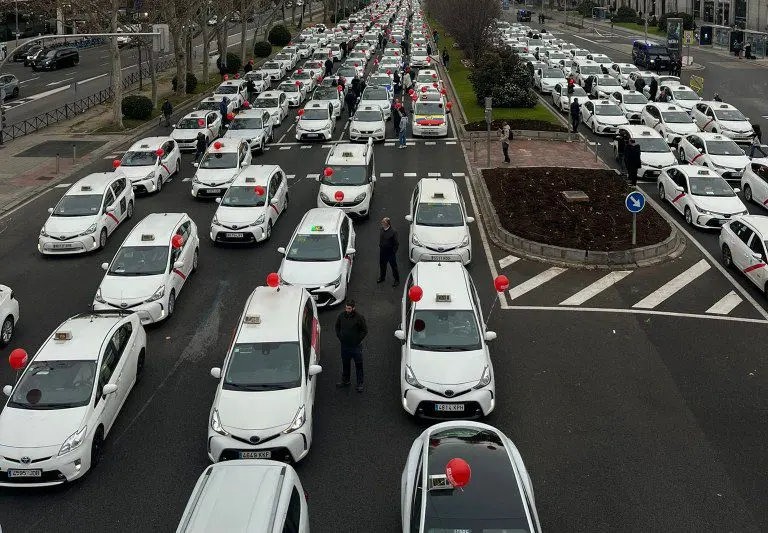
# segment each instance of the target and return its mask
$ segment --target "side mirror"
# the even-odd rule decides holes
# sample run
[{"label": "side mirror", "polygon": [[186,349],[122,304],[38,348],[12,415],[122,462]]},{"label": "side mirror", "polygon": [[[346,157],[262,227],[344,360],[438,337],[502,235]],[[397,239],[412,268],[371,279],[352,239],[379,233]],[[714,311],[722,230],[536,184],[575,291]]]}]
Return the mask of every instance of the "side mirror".
[{"label": "side mirror", "polygon": [[180,269],[184,267],[185,263],[182,261],[175,261],[173,264],[173,268],[176,269]]},{"label": "side mirror", "polygon": [[52,214],[54,210],[55,209],[51,207],[50,206],[47,210],[49,214]]},{"label": "side mirror", "polygon": [[101,264],[101,268],[105,271],[107,271],[109,267],[109,263],[105,262]]},{"label": "side mirror", "polygon": [[467,217],[466,220],[467,223],[473,223],[475,222],[475,218],[470,216],[471,217]]},{"label": "side mirror", "polygon": [[221,204],[222,198],[220,197],[216,197],[214,201],[216,202],[214,203]]},{"label": "side mirror", "polygon": [[741,189],[740,188],[734,188],[733,190],[735,194],[739,194],[737,193],[741,192]]},{"label": "side mirror", "polygon": [[2,390],[5,395],[10,397],[10,394],[11,396],[13,390],[13,386],[11,385],[5,385]]},{"label": "side mirror", "polygon": [[114,205],[110,205],[105,208],[105,212],[108,213],[112,213],[112,212],[116,211],[116,206]]},{"label": "side mirror", "polygon": [[702,154],[704,153],[704,149],[703,148],[699,148],[698,151],[698,152]]},{"label": "side mirror", "polygon": [[489,342],[494,340],[497,338],[497,334],[495,332],[491,331],[487,331],[484,333],[484,337],[485,341]]},{"label": "side mirror", "polygon": [[193,161],[192,166],[197,168],[198,166],[199,168],[199,164],[198,162],[194,162]]},{"label": "side mirror", "polygon": [[278,201],[277,198],[271,198],[269,202],[270,205],[277,205]]},{"label": "side mirror", "polygon": [[286,251],[285,247],[279,247],[277,250],[279,254],[285,255]]},{"label": "side mirror", "polygon": [[213,367],[210,371],[210,375],[214,378],[219,379],[221,378],[221,368],[217,367]]},{"label": "side mirror", "polygon": [[756,252],[752,252],[752,256],[755,260],[762,261],[762,256],[760,253]]},{"label": "side mirror", "polygon": [[178,126],[176,124],[172,124],[171,126],[172,128],[176,128]]},{"label": "side mirror", "polygon": [[405,332],[402,330],[397,330],[394,332],[394,336],[398,339],[402,341],[406,340],[405,339]]},{"label": "side mirror", "polygon": [[116,392],[118,388],[117,384],[109,383],[105,385],[104,385],[102,389],[102,394],[103,396],[107,396]]},{"label": "side mirror", "polygon": [[322,372],[322,367],[319,365],[314,364],[316,365],[310,365],[308,370],[308,374],[310,377],[318,374]]},{"label": "side mirror", "polygon": [[350,256],[355,254],[356,253],[356,249],[351,247],[347,249],[347,255]]},{"label": "side mirror", "polygon": [[413,219],[412,214],[411,216],[410,214],[405,216],[405,220],[410,223],[414,220]]}]

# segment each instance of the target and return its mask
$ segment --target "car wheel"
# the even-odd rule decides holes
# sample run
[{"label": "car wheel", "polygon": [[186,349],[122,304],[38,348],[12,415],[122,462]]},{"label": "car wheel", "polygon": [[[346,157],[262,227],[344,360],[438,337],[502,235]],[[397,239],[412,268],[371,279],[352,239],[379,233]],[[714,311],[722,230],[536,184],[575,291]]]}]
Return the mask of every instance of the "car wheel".
[{"label": "car wheel", "polygon": [[127,219],[131,219],[132,218],[134,213],[134,209],[133,202],[131,201],[129,201],[127,208]]},{"label": "car wheel", "polygon": [[686,164],[687,162],[683,148],[679,148],[678,151],[678,161],[682,164]]},{"label": "car wheel", "polygon": [[193,262],[191,272],[196,272],[198,268],[199,264],[199,250],[197,249],[196,248],[193,257]]},{"label": "car wheel", "polygon": [[144,366],[145,362],[145,351],[146,350],[142,349],[137,358],[136,373],[135,382],[138,383],[140,382],[143,375]]},{"label": "car wheel", "polygon": [[177,161],[175,169],[173,175],[174,175],[178,176],[180,172],[180,157]]},{"label": "car wheel", "polygon": [[733,266],[732,254],[728,246],[724,244],[722,248],[722,261],[723,265],[727,268],[732,268]]},{"label": "car wheel", "polygon": [[105,248],[107,241],[107,232],[106,228],[103,228],[100,234],[99,244],[99,248],[101,249]]},{"label": "car wheel", "polygon": [[685,220],[688,225],[693,226],[693,224],[692,213],[689,207],[686,207],[684,212]]},{"label": "car wheel", "polygon": [[92,441],[91,452],[91,469],[98,464],[100,460],[102,455],[104,439],[103,434],[103,428],[99,427],[96,431]]},{"label": "car wheel", "polygon": [[265,234],[265,241],[269,241],[271,237],[272,229],[272,224],[271,219],[268,223],[267,228]]},{"label": "car wheel", "polygon": [[659,197],[662,202],[666,200],[665,191],[664,186],[661,184],[660,183],[658,187]]},{"label": "car wheel", "polygon": [[19,89],[17,86],[12,92],[12,96],[13,98],[17,98],[19,95]]},{"label": "car wheel", "polygon": [[171,290],[168,301],[167,317],[169,318],[172,316],[175,309],[175,290]]},{"label": "car wheel", "polygon": [[0,331],[0,346],[4,346],[8,345],[12,338],[14,330],[14,320],[12,316],[7,316],[3,322]]},{"label": "car wheel", "polygon": [[753,198],[751,188],[747,183],[744,187],[744,197],[747,202],[752,202]]},{"label": "car wheel", "polygon": [[163,180],[162,181],[162,176],[158,176],[156,182],[155,192],[158,193],[162,190]]}]

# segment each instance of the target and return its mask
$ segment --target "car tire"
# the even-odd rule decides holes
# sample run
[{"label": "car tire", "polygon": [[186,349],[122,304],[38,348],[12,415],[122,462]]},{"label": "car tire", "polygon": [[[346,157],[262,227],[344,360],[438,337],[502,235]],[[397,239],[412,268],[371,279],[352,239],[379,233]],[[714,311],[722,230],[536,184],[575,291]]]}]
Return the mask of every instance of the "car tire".
[{"label": "car tire", "polygon": [[694,226],[692,217],[692,213],[689,207],[685,207],[684,215],[686,223],[690,226]]},{"label": "car tire", "polygon": [[107,232],[106,228],[103,228],[100,234],[99,245],[99,249],[104,249],[107,243]]},{"label": "car tire", "polygon": [[754,201],[750,185],[746,184],[744,187],[744,195],[745,201],[749,203]]},{"label": "car tire", "polygon": [[139,354],[137,360],[136,371],[135,382],[138,383],[140,382],[143,375],[144,368],[145,362],[145,351],[146,350],[142,349]]},{"label": "car tire", "polygon": [[0,329],[0,346],[7,346],[10,342],[13,336],[14,330],[14,320],[12,316],[7,316],[4,320]]},{"label": "car tire", "polygon": [[159,193],[161,192],[163,183],[162,176],[158,176],[156,183],[155,193]]},{"label": "car tire", "polygon": [[134,208],[133,201],[129,201],[128,203],[127,210],[127,215],[126,219],[131,219],[133,216],[134,212]]},{"label": "car tire", "polygon": [[196,272],[199,266],[199,249],[196,248],[194,252],[191,272]]},{"label": "car tire", "polygon": [[93,438],[91,446],[91,462],[90,467],[92,468],[96,466],[100,461],[102,455],[104,442],[103,429],[100,425],[96,431]]},{"label": "car tire", "polygon": [[175,169],[173,175],[178,176],[180,172],[180,157],[177,161]]},{"label": "car tire", "polygon": [[14,98],[17,98],[19,95],[19,89],[17,86],[12,92],[11,96]]},{"label": "car tire", "polygon": [[176,298],[174,289],[172,289],[168,300],[167,318],[170,318],[173,314],[175,310],[175,300]]},{"label": "car tire", "polygon": [[665,190],[663,184],[659,184],[658,187],[658,189],[659,197],[662,202],[666,200]]},{"label": "car tire", "polygon": [[264,241],[268,241],[271,239],[272,229],[272,224],[271,219],[268,223],[265,235]]},{"label": "car tire", "polygon": [[731,269],[733,266],[733,261],[731,252],[728,245],[724,244],[722,248],[722,255],[721,259],[723,266],[727,269]]}]

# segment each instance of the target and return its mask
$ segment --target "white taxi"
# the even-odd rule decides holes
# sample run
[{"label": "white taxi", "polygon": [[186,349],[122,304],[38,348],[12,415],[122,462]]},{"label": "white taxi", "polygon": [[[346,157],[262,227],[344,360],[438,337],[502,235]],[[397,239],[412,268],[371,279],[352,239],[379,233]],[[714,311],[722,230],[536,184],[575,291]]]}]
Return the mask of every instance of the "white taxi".
[{"label": "white taxi", "polygon": [[376,105],[359,105],[351,119],[349,129],[349,136],[351,141],[355,141],[371,139],[377,141],[381,141],[385,140],[386,134],[386,118],[380,106]]},{"label": "white taxi", "polygon": [[0,284],[0,321],[0,347],[8,345],[13,337],[14,332],[19,322],[19,303],[10,287]]},{"label": "white taxi", "polygon": [[401,324],[394,336],[402,342],[401,354],[400,395],[403,408],[409,413],[419,417],[435,419],[456,418],[478,418],[488,415],[495,407],[495,380],[487,343],[496,338],[495,332],[486,331],[476,289],[466,269],[458,262],[420,262],[415,265],[406,282],[401,305]]},{"label": "white taxi", "polygon": [[557,84],[565,84],[566,80],[562,69],[558,68],[548,67],[536,70],[533,81],[534,87],[544,94],[551,94]]},{"label": "white taxi", "polygon": [[277,90],[282,91],[286,96],[289,107],[298,107],[303,103],[307,96],[307,87],[302,82],[298,81],[286,80],[278,85]]},{"label": "white taxi", "polygon": [[598,75],[592,76],[592,83],[590,96],[600,99],[607,99],[614,91],[622,89],[618,80],[607,74]]},{"label": "white taxi", "polygon": [[310,101],[298,114],[295,131],[295,137],[297,141],[312,140],[320,140],[327,141],[331,140],[336,126],[336,117],[333,112],[333,107],[330,103]]},{"label": "white taxi", "polygon": [[582,121],[596,134],[615,134],[619,126],[630,124],[620,107],[604,98],[603,100],[587,101],[581,105]]},{"label": "white taxi", "polygon": [[191,193],[194,198],[207,198],[220,196],[225,192],[239,172],[250,164],[252,157],[249,143],[241,139],[234,139],[229,141],[215,141],[208,149],[198,162],[192,163],[197,169],[192,180],[192,186]]},{"label": "white taxi", "polygon": [[624,137],[625,145],[633,138],[640,148],[640,161],[641,165],[637,172],[640,179],[656,179],[661,174],[661,169],[678,164],[673,151],[658,132],[647,126],[638,125],[620,126],[613,144],[615,157],[617,161],[622,154],[618,154],[618,140]]},{"label": "white taxi", "polygon": [[213,217],[210,229],[210,238],[215,243],[249,243],[266,241],[271,237],[272,229],[277,220],[288,208],[288,185],[286,175],[280,167],[275,165],[250,165],[239,174],[221,199],[215,199],[220,204]]},{"label": "white taxi", "polygon": [[3,387],[3,391],[9,398],[0,415],[0,486],[29,488],[57,485],[80,478],[99,462],[104,442],[132,388],[140,378],[144,367],[146,348],[146,334],[137,314],[114,311],[81,314],[66,320],[50,335],[27,365],[17,383]]},{"label": "white taxi", "polygon": [[215,138],[219,136],[221,132],[222,120],[219,111],[204,110],[191,112],[173,125],[173,130],[170,137],[177,143],[181,151],[188,150],[194,151],[196,148],[197,137],[198,133],[203,133],[206,139],[206,143],[210,143]]},{"label": "white taxi", "polygon": [[722,263],[728,268],[736,268],[746,276],[762,293],[768,297],[768,259],[765,246],[768,239],[768,216],[748,215],[724,224],[720,232],[719,243],[722,255]]},{"label": "white taxi", "polygon": [[88,252],[105,247],[108,238],[121,223],[133,216],[135,195],[133,190],[125,176],[111,172],[89,174],[74,184],[57,203],[55,207],[47,209],[50,215],[40,231],[37,250],[42,254],[50,255],[73,254]]},{"label": "white taxi", "polygon": [[[678,81],[669,81],[663,84],[659,83],[657,99],[661,102],[665,102],[673,104],[685,110],[690,114],[696,103],[701,100],[697,93],[690,88],[682,84]],[[643,87],[643,93],[650,98],[650,86]]]},{"label": "white taxi", "polygon": [[285,286],[277,288],[259,286],[249,296],[222,367],[211,368],[211,375],[219,381],[209,418],[207,449],[209,459],[214,462],[236,459],[271,459],[288,462],[298,462],[308,454],[313,439],[313,413],[317,376],[323,370],[319,364],[320,328],[316,305],[307,291],[299,287]]},{"label": "white taxi", "polygon": [[278,271],[281,283],[294,286],[300,286],[308,290],[319,307],[331,306],[340,303],[344,300],[353,265],[355,252],[355,232],[350,218],[340,209],[332,208],[313,208],[306,213],[298,225],[287,247],[279,247],[277,251],[284,256]]},{"label": "white taxi", "polygon": [[165,181],[178,174],[180,170],[181,154],[178,145],[174,140],[167,137],[153,137],[143,139],[133,144],[123,156],[116,170],[130,180],[133,190],[138,193],[160,192]]},{"label": "white taxi", "polygon": [[622,89],[614,91],[608,98],[610,101],[619,106],[627,119],[630,123],[637,123],[641,122],[641,115],[644,108],[648,104],[648,99],[640,92],[632,90],[631,91]]},{"label": "white taxi", "polygon": [[750,143],[755,135],[752,124],[738,109],[727,103],[711,101],[696,102],[691,112],[693,119],[701,130],[705,132],[719,133],[739,143]]},{"label": "white taxi", "polygon": [[569,95],[567,83],[556,84],[551,94],[553,103],[557,108],[566,113],[570,113],[570,104],[576,99],[580,105],[589,100],[588,99],[588,95],[582,87],[577,85],[573,89],[573,93]]},{"label": "white taxi", "polygon": [[237,141],[243,140],[249,144],[251,151],[256,150],[263,153],[266,143],[273,140],[274,129],[269,112],[263,109],[248,109],[238,114],[228,125],[226,132],[223,137],[223,143],[228,140]]},{"label": "white taxi", "polygon": [[280,126],[288,113],[289,107],[287,96],[283,91],[271,90],[262,93],[256,98],[251,106],[254,109],[266,109],[270,114],[274,126]]},{"label": "white taxi", "polygon": [[291,79],[294,83],[297,81],[303,84],[305,90],[305,94],[313,91],[317,85],[317,76],[314,70],[304,70],[306,69],[298,69],[292,74]]},{"label": "white taxi", "polygon": [[466,265],[471,262],[471,237],[468,224],[474,222],[474,218],[467,216],[464,201],[454,180],[446,178],[424,178],[419,181],[411,196],[410,211],[405,219],[410,223],[409,240],[409,257],[412,262],[427,261],[459,261]]},{"label": "white taxi", "polygon": [[253,81],[255,89],[255,93],[258,94],[269,89],[271,86],[271,79],[268,74],[264,72],[259,70],[255,70],[245,74],[244,78],[246,81],[246,85],[249,80]]},{"label": "white taxi", "polygon": [[218,101],[222,101],[226,97],[232,104],[235,111],[240,109],[245,101],[247,100],[247,81],[244,79],[224,80],[214,91],[212,98]]},{"label": "white taxi", "polygon": [[686,222],[690,225],[702,228],[719,228],[731,219],[748,214],[748,210],[737,195],[740,189],[734,189],[720,176],[712,170],[704,167],[693,165],[680,165],[663,169],[658,181],[659,198],[663,201],[667,201],[678,211],[684,215]]},{"label": "white taxi", "polygon": [[699,165],[711,168],[727,179],[737,180],[741,178],[745,169],[749,165],[750,161],[743,149],[732,140],[720,134],[703,132],[684,137],[680,142],[678,148],[678,158],[681,163],[689,163],[693,165]]},{"label": "white taxi", "polygon": [[420,92],[422,86],[433,87],[433,83],[438,83],[438,90],[442,89],[442,83],[438,76],[437,71],[430,69],[420,69],[415,80],[413,80],[415,92]]},{"label": "white taxi", "polygon": [[260,70],[270,77],[271,81],[278,81],[285,77],[287,70],[284,64],[280,62],[276,61],[268,61],[263,63],[259,70]]},{"label": "white taxi", "polygon": [[746,168],[741,178],[740,183],[746,202],[753,202],[768,210],[768,159],[764,158],[754,158]]},{"label": "white taxi", "polygon": [[374,193],[374,187],[376,180],[376,172],[372,137],[365,145],[347,144],[337,144],[331,147],[325,162],[325,169],[330,169],[329,173],[323,172],[320,176],[320,184],[317,200],[317,207],[335,207],[352,216],[368,217]]},{"label": "white taxi", "polygon": [[677,145],[683,137],[699,131],[699,129],[690,116],[685,110],[673,104],[665,103],[649,102],[642,111],[641,116],[641,123],[651,127],[661,134],[668,144],[673,145]]},{"label": "white taxi", "polygon": [[129,310],[136,313],[143,324],[155,323],[170,317],[174,313],[176,300],[188,277],[197,269],[199,260],[199,239],[196,225],[186,213],[152,213],[139,222],[131,231],[110,263],[103,263],[102,267],[106,273],[94,297],[93,310]]},{"label": "white taxi", "polygon": [[411,129],[413,136],[436,137],[448,135],[448,113],[450,112],[446,104],[441,101],[430,101],[425,98],[421,100],[421,96],[413,105]]},{"label": "white taxi", "polygon": [[[222,99],[217,99],[211,96],[202,100],[196,107],[195,110],[200,111],[209,111],[220,112],[221,102]],[[228,99],[226,111],[229,113],[233,113],[236,111],[235,106],[235,101]]]},{"label": "white taxi", "polygon": [[634,64],[622,63],[613,63],[608,69],[608,74],[618,79],[623,87],[627,87],[628,80],[631,73],[639,71],[638,67]]}]

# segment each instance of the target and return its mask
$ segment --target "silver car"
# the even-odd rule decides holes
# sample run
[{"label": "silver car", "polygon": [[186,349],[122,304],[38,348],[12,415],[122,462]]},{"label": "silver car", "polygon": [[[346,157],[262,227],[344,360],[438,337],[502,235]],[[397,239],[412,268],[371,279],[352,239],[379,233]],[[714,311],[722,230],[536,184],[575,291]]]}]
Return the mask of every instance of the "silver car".
[{"label": "silver car", "polygon": [[18,78],[15,75],[9,74],[0,76],[0,98],[5,100],[18,97],[20,92],[20,86]]}]

